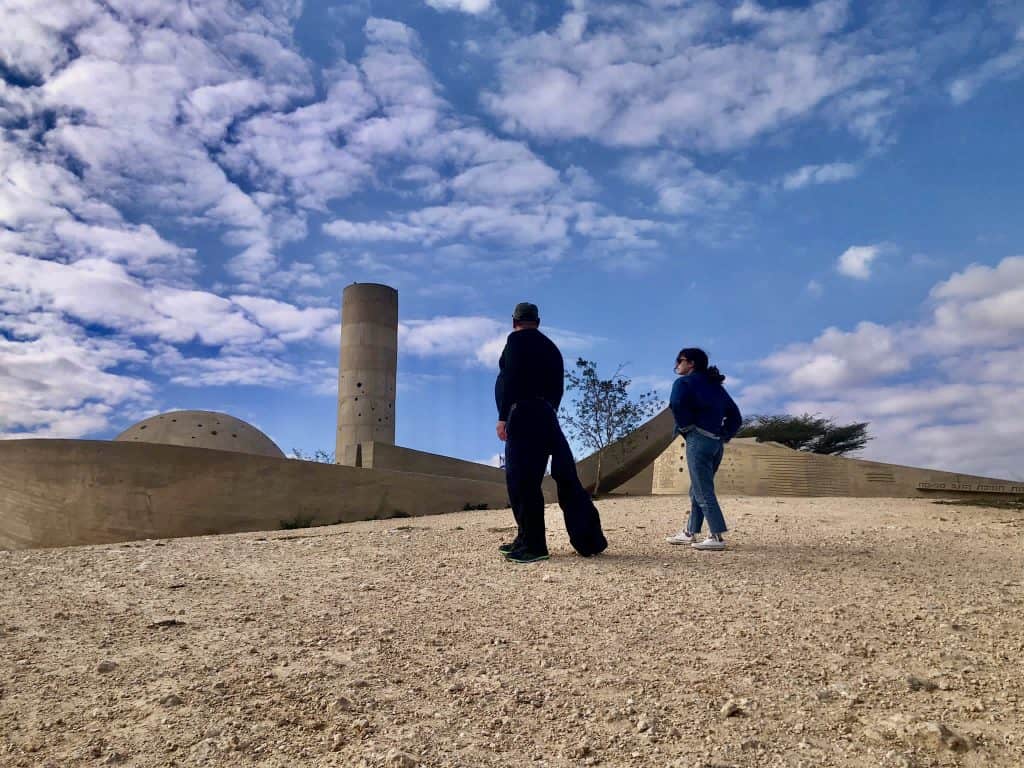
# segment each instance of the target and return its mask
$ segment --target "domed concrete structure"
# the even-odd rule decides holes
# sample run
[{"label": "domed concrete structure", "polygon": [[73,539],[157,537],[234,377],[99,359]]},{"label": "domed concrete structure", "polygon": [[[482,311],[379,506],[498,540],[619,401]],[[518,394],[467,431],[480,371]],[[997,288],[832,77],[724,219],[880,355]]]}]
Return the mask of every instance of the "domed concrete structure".
[{"label": "domed concrete structure", "polygon": [[212,449],[284,459],[284,453],[268,436],[250,424],[224,413],[194,410],[170,412],[151,417],[137,423],[120,434],[113,440],[123,442],[132,441]]}]

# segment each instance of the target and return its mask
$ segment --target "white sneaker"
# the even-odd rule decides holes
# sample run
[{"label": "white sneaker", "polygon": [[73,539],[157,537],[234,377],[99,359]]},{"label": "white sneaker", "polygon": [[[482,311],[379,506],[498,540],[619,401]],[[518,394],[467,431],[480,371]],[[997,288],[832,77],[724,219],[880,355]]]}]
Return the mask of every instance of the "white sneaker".
[{"label": "white sneaker", "polygon": [[672,536],[666,538],[666,541],[671,544],[688,544],[693,542],[694,536],[684,528]]},{"label": "white sneaker", "polygon": [[694,542],[691,546],[695,549],[709,551],[720,551],[726,549],[726,545],[723,539],[708,536],[704,541],[698,542]]}]

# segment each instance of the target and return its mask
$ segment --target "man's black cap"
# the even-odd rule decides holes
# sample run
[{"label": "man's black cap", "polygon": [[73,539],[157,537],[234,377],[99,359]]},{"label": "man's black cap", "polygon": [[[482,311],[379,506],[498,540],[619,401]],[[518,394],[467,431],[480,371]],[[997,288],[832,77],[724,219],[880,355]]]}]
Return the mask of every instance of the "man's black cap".
[{"label": "man's black cap", "polygon": [[518,322],[540,322],[538,307],[534,304],[529,302],[522,302],[517,304],[513,312],[513,321]]}]

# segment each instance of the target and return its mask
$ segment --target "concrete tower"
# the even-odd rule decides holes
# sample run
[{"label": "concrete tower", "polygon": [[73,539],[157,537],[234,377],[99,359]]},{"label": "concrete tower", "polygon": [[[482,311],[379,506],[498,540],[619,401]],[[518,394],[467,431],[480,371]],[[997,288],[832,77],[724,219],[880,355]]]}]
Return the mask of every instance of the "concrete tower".
[{"label": "concrete tower", "polygon": [[359,444],[368,441],[395,444],[395,408],[397,361],[398,295],[396,290],[388,286],[370,283],[353,283],[343,290],[336,446],[336,463],[352,466],[361,466]]}]

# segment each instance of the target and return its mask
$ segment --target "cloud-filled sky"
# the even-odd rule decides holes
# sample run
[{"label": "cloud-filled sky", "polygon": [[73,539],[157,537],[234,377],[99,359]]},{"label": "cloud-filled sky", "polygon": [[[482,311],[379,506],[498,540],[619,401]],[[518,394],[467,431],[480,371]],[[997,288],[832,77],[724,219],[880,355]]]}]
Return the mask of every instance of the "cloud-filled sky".
[{"label": "cloud-filled sky", "polygon": [[350,282],[384,282],[400,290],[398,443],[479,461],[499,452],[491,384],[514,303],[533,300],[568,361],[585,356],[609,374],[621,363],[638,384],[666,395],[679,347],[702,345],[726,374],[744,413],[808,412],[871,423],[870,459],[1024,479],[1024,6],[1004,0],[971,3],[912,0],[553,2],[486,0],[360,0],[342,3],[114,0],[0,0],[0,437],[110,437],[146,415],[178,408],[221,410],[260,426],[285,450],[333,448],[340,292]]}]

